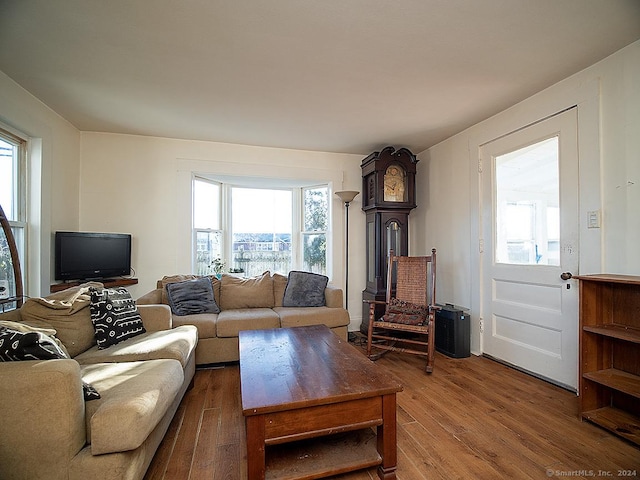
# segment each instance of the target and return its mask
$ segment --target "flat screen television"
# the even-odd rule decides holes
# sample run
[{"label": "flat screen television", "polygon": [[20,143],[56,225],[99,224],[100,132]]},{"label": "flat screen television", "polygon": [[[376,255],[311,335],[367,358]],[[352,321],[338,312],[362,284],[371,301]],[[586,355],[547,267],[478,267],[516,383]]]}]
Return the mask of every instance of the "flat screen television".
[{"label": "flat screen television", "polygon": [[107,233],[75,232],[64,232],[60,231],[55,233],[55,280],[75,280],[102,279],[129,275],[131,270],[131,234]]}]

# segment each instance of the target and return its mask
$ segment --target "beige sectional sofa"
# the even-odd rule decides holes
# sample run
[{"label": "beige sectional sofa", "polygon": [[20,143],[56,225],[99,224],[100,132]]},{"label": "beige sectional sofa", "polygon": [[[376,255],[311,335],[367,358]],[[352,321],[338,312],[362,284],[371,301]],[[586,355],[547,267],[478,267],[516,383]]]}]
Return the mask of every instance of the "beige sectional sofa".
[{"label": "beige sectional sofa", "polygon": [[[289,277],[275,273],[266,272],[259,276],[251,278],[240,278],[233,275],[223,274],[220,279],[211,276],[215,301],[220,310],[220,313],[200,313],[181,316],[173,315],[173,325],[195,325],[198,330],[198,345],[196,351],[196,361],[198,365],[236,361],[239,357],[238,348],[238,335],[241,330],[278,328],[321,324],[325,324],[343,339],[347,339],[349,315],[343,304],[342,290],[329,284],[324,290],[324,306],[282,306]],[[158,281],[156,289],[137,299],[138,304],[169,304],[167,293],[167,285],[198,278],[193,275],[175,275],[165,277]]]},{"label": "beige sectional sofa", "polygon": [[[27,303],[20,309],[0,315],[0,321],[9,321],[44,329],[52,329],[72,358],[0,362],[0,478],[4,480],[29,480],[142,479],[195,373],[195,351],[198,339],[196,326],[173,326],[170,308],[164,305],[139,306],[138,310],[146,332],[103,349],[96,345],[86,296],[82,286]],[[100,395],[100,399],[84,400],[83,381],[92,385]]]}]

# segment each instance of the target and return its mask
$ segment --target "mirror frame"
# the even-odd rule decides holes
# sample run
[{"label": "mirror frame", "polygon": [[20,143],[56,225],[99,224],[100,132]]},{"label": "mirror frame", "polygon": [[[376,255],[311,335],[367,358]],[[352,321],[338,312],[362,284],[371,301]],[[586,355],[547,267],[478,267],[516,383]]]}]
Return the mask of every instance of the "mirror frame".
[{"label": "mirror frame", "polygon": [[16,309],[21,307],[23,302],[23,287],[21,270],[17,247],[15,241],[11,227],[2,207],[0,205],[0,223],[5,236],[6,237],[11,257],[12,266],[15,285],[15,297],[10,297],[7,299],[0,300],[0,304],[16,302]]}]

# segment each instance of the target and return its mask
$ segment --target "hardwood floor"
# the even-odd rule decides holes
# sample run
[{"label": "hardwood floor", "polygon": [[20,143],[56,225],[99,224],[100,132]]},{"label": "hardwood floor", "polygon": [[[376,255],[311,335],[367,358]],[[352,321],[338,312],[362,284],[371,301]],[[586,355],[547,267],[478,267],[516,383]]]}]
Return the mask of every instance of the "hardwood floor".
[{"label": "hardwood floor", "polygon": [[[574,394],[488,359],[480,357],[453,359],[436,353],[434,374],[424,374],[424,360],[413,355],[390,353],[375,363],[401,380],[405,389],[397,395],[398,441],[398,480],[449,479],[538,479],[554,477],[584,478],[595,476],[640,477],[640,449],[597,427],[578,419],[578,399]],[[244,421],[240,405],[238,364],[218,368],[201,369],[196,372],[194,388],[187,393],[146,475],[144,480],[246,480],[246,450]],[[375,468],[334,477],[343,480],[377,480]]]}]

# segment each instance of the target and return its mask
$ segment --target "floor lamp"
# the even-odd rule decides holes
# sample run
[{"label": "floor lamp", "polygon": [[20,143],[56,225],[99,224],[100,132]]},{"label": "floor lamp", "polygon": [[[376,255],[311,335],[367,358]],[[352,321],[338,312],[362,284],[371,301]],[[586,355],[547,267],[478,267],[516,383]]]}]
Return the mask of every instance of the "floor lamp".
[{"label": "floor lamp", "polygon": [[345,307],[348,311],[348,282],[349,274],[348,276],[349,266],[349,208],[350,202],[360,193],[356,191],[339,191],[334,194],[341,199],[344,204],[346,211],[346,225],[345,229],[346,233],[345,252]]}]

